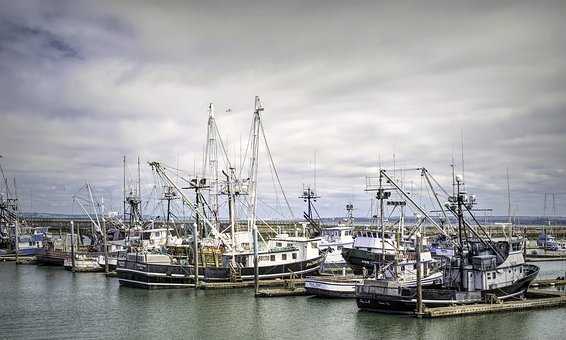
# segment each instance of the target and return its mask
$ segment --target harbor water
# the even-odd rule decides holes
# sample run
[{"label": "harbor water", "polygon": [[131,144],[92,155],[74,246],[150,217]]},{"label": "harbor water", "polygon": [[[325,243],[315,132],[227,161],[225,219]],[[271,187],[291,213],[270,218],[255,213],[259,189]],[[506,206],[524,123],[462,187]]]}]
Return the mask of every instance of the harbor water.
[{"label": "harbor water", "polygon": [[[359,312],[354,300],[331,300],[309,297],[254,298],[252,289],[210,290],[196,290],[192,289],[152,291],[120,287],[118,280],[99,273],[71,273],[61,268],[29,265],[16,265],[12,262],[0,263],[0,339],[206,339],[413,339],[563,339],[566,332],[565,309],[555,309],[482,315],[429,320],[410,317]],[[561,276],[566,268],[566,262],[537,263],[546,278]]]}]

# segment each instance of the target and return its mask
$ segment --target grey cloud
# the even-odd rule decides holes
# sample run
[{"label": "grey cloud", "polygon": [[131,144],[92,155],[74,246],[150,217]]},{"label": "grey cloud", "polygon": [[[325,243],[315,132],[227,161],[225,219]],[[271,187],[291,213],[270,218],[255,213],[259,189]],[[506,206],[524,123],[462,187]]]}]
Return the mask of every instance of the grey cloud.
[{"label": "grey cloud", "polygon": [[[303,183],[312,183],[312,157],[317,151],[321,214],[341,215],[345,201],[355,199],[360,216],[369,209],[369,194],[364,193],[364,176],[375,174],[378,154],[388,168],[395,153],[398,167],[425,166],[448,184],[452,153],[459,162],[460,129],[464,131],[467,183],[485,204],[503,215],[506,210],[505,168],[509,168],[517,212],[524,214],[542,214],[539,198],[546,191],[566,191],[563,175],[566,165],[562,150],[564,144],[566,75],[564,40],[564,2],[421,3],[313,2],[243,2],[236,6],[215,2],[44,2],[3,2],[0,39],[0,110],[0,153],[26,193],[35,190],[33,209],[48,211],[70,211],[70,194],[88,179],[113,198],[113,208],[120,208],[121,156],[141,154],[144,160],[156,159],[174,165],[178,158],[189,173],[202,162],[208,101],[216,102],[217,120],[232,158],[238,159],[241,139],[247,138],[254,95],[260,95],[265,102],[264,123],[276,162],[297,216],[303,203],[296,198]],[[270,171],[260,170],[266,199],[273,199]],[[147,192],[152,190],[153,178],[146,166],[142,174]]]}]

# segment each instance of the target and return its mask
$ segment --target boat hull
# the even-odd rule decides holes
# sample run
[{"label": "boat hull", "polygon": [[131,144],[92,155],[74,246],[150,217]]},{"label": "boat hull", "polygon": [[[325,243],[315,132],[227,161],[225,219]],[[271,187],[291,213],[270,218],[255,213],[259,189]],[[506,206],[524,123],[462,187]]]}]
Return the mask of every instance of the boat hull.
[{"label": "boat hull", "polygon": [[[507,286],[489,290],[469,292],[462,292],[451,289],[422,288],[422,297],[424,306],[428,308],[479,303],[485,301],[488,296],[493,296],[500,300],[522,297],[527,291],[530,284],[535,278],[539,271],[538,267],[531,265],[524,265],[529,274],[512,284]],[[368,293],[360,289],[356,294],[356,301],[359,309],[377,312],[392,313],[413,314],[416,309],[416,288],[399,288],[397,294],[390,294]]]},{"label": "boat hull", "polygon": [[[365,250],[358,249],[352,248],[342,248],[342,255],[347,264],[351,267],[354,274],[357,275],[364,275],[364,268],[366,269],[367,275],[372,275],[374,270],[374,265],[382,261],[382,255],[380,254]],[[385,258],[386,261],[392,261],[395,256],[393,255],[386,255]]]},{"label": "boat hull", "polygon": [[[269,266],[260,266],[258,269],[259,280],[269,279],[273,279],[290,277],[294,275],[297,276],[313,275],[319,272],[322,264],[324,260],[324,256],[319,256],[312,259],[277,265]],[[208,282],[222,281],[226,281],[230,280],[230,269],[225,267],[218,268],[208,267],[205,270],[204,280]],[[242,280],[254,280],[254,267],[245,267],[241,269],[240,267]]]},{"label": "boat hull", "polygon": [[36,256],[36,259],[39,264],[44,265],[59,266],[63,266],[66,254],[66,253],[62,252],[46,251],[45,252]]},{"label": "boat hull", "polygon": [[[118,259],[116,270],[120,284],[131,287],[149,289],[156,289],[187,288],[194,287],[194,267],[190,265],[186,266],[167,264],[154,264],[131,261],[123,259]],[[203,269],[199,267],[199,277],[202,277]]]},{"label": "boat hull", "polygon": [[[120,283],[125,286],[149,289],[180,288],[187,288],[194,287],[194,268],[192,265],[184,266],[177,265],[144,263],[119,259],[116,270]],[[322,256],[311,260],[296,262],[286,265],[271,266],[259,267],[259,279],[271,279],[288,277],[292,275],[304,275],[318,272],[324,258]],[[230,272],[229,268],[213,268],[209,267],[205,268],[200,267],[198,275],[200,279],[206,282],[224,282],[230,280]],[[241,268],[241,276],[242,280],[254,280],[254,268]]]},{"label": "boat hull", "polygon": [[305,280],[305,290],[307,295],[312,295],[327,298],[355,298],[355,286],[363,281],[361,279],[349,278],[351,279],[328,277],[329,278],[319,277],[307,277]]},{"label": "boat hull", "polygon": [[20,248],[18,251],[18,255],[27,256],[33,256],[43,254],[45,253],[45,249],[43,248],[32,247],[28,248]]}]

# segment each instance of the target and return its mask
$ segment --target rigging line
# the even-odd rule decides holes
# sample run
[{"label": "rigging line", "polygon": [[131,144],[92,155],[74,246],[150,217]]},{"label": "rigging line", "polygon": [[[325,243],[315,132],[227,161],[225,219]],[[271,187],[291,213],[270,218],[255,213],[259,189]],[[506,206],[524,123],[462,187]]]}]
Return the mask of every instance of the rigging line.
[{"label": "rigging line", "polygon": [[252,141],[254,126],[254,120],[252,120],[252,124],[250,126],[248,137],[248,141],[246,145],[246,150],[245,148],[244,156],[241,160],[240,169],[238,169],[238,178],[242,178],[242,173],[247,162],[247,156],[249,149],[250,145]]},{"label": "rigging line", "polygon": [[312,205],[312,207],[316,214],[321,224],[322,224],[322,218],[321,218],[315,205]]},{"label": "rigging line", "polygon": [[228,168],[231,168],[232,166],[227,153],[223,140],[222,140],[220,132],[216,123],[216,120],[214,120],[214,128],[216,132],[217,141],[218,140],[219,140],[222,151],[225,157],[225,160],[228,166]]},{"label": "rigging line", "polygon": [[[435,198],[433,201],[433,196],[435,196],[435,192],[432,190],[430,186],[426,185],[426,192],[427,196],[429,199],[431,206],[432,207],[434,207],[437,203],[435,202]],[[442,210],[442,207],[439,208]],[[426,181],[426,178],[425,179]]]},{"label": "rigging line", "polygon": [[3,168],[1,164],[0,165],[0,172],[2,173],[3,181],[5,186],[7,198],[9,198],[10,194],[10,190],[9,188],[8,181]]},{"label": "rigging line", "polygon": [[[189,176],[193,175],[189,172],[179,168],[164,163],[160,163],[160,164],[162,167],[164,169],[170,172],[174,172],[172,171],[178,172],[182,174],[185,174]],[[175,173],[175,176],[177,176],[177,173]],[[179,177],[183,178],[182,176]]]},{"label": "rigging line", "polygon": [[[470,215],[474,221],[490,242],[493,242],[483,227],[475,217],[472,213],[470,209],[465,205],[463,205]],[[464,220],[464,224],[467,224],[472,233],[473,233],[479,238],[482,243],[486,243],[479,236],[471,227],[472,226],[468,224],[468,222]],[[500,254],[498,250],[497,250],[489,244],[487,245],[498,255],[499,255],[502,260],[505,260],[503,256]]]},{"label": "rigging line", "polygon": [[451,196],[440,184],[436,179],[435,177],[431,175],[429,171],[427,169],[427,175],[438,187],[447,197]]},{"label": "rigging line", "polygon": [[407,236],[407,238],[409,238],[415,234],[415,232],[419,230],[420,228],[420,227],[425,220],[424,218],[419,222],[415,225],[415,226],[410,232]]},{"label": "rigging line", "polygon": [[275,207],[277,210],[279,207],[279,199],[276,184],[274,178],[273,170],[271,166],[270,168],[270,170],[271,180],[273,185],[274,193],[275,199],[274,197],[275,203],[274,201]]},{"label": "rigging line", "polygon": [[261,121],[259,122],[264,141],[269,158],[275,174],[281,190],[283,196],[289,210],[292,219],[295,219],[295,216],[292,210],[288,200],[282,186],[278,173],[277,169],[275,166],[270,149],[264,130],[263,125]]},{"label": "rigging line", "polygon": [[[277,233],[277,231],[270,226],[263,218],[256,216],[257,219],[265,225],[272,231],[275,233]],[[244,208],[247,208],[250,206],[244,200],[240,200],[240,202]],[[262,234],[259,231],[258,229],[258,234]],[[246,212],[247,215],[247,210]],[[244,209],[246,210],[248,209]]]},{"label": "rigging line", "polygon": [[287,218],[283,214],[276,209],[271,206],[265,201],[258,197],[257,200],[265,206],[273,211],[279,216],[283,218]]},{"label": "rigging line", "polygon": [[387,217],[388,222],[390,218],[394,212],[396,210],[397,206],[394,206],[392,210],[391,208],[391,210],[388,216]]}]

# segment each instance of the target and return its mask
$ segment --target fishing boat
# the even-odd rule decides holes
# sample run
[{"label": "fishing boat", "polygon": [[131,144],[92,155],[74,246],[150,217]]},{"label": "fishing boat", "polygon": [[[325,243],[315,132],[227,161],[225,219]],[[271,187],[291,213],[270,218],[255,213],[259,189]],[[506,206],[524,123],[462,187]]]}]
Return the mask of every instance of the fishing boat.
[{"label": "fishing boat", "polygon": [[28,234],[18,234],[18,245],[16,248],[19,255],[28,256],[32,256],[42,254],[44,250],[43,244],[46,239],[47,235],[47,228],[36,228]]},{"label": "fishing boat", "polygon": [[[462,180],[458,175],[455,179],[456,194],[448,199],[447,207],[458,218],[458,241],[456,253],[443,268],[443,284],[439,287],[422,287],[422,302],[425,307],[431,307],[477,303],[485,301],[498,301],[513,298],[522,298],[540,270],[537,266],[526,264],[523,257],[524,240],[518,236],[501,239],[492,239],[473,215],[471,211],[475,199],[461,190]],[[417,309],[417,289],[393,280],[365,280],[363,284],[356,287],[356,299],[359,309],[391,313],[414,313]],[[477,225],[473,226],[464,217],[464,213],[468,213],[470,217]],[[389,180],[393,181],[382,169],[381,174]],[[423,176],[428,174],[423,169]]]},{"label": "fishing boat", "polygon": [[49,235],[43,243],[43,250],[40,254],[36,255],[36,259],[37,263],[41,265],[56,266],[63,266],[65,261],[65,257],[70,254],[71,248],[70,239],[71,239],[70,235],[65,234],[61,237],[57,237],[54,235]]},{"label": "fishing boat", "polygon": [[[404,258],[398,258],[394,261],[383,266],[380,271],[376,270],[377,278],[365,278],[361,276],[335,276],[307,277],[305,280],[305,289],[307,295],[313,295],[321,297],[336,298],[356,298],[356,287],[371,281],[394,282],[403,287],[416,287],[417,283],[416,266],[416,260],[414,257],[410,259]],[[421,254],[423,273],[422,286],[440,286],[443,281],[443,275],[440,261],[433,259],[430,252],[424,252]],[[375,263],[376,269],[382,262],[380,261]]]},{"label": "fishing boat", "polygon": [[[195,222],[191,237],[187,238],[185,244],[192,244],[191,251],[182,264],[179,260],[167,260],[168,253],[162,252],[159,257],[147,253],[140,262],[140,257],[131,252],[118,260],[117,271],[121,284],[147,288],[157,286],[164,288],[189,287],[199,278],[207,282],[271,279],[313,274],[319,271],[326,254],[317,247],[320,239],[309,237],[306,233],[291,235],[279,233],[274,237],[265,239],[259,235],[257,223],[256,208],[257,165],[260,136],[263,132],[260,115],[263,108],[257,96],[250,139],[251,150],[249,176],[243,179],[237,176],[234,168],[230,166],[223,173],[227,179],[221,183],[217,177],[218,169],[214,168],[209,172],[212,178],[203,177],[186,180],[190,185],[187,189],[195,190],[196,200],[191,200],[173,178],[177,176],[157,161],[149,163],[161,181],[191,210],[195,217]],[[215,201],[219,195],[227,195],[229,224],[222,232],[218,217],[218,205]],[[245,198],[242,204],[247,213],[247,230],[241,231],[235,215],[237,199],[241,200]],[[209,130],[207,134],[208,141],[219,141],[211,104],[209,108]],[[208,201],[203,192],[206,189],[217,189]],[[218,163],[215,155],[206,157],[215,167]],[[207,144],[207,150],[217,150],[216,146]],[[272,230],[276,230],[278,226],[267,226]],[[198,273],[194,268],[198,266]]]},{"label": "fishing boat", "polygon": [[363,283],[363,277],[348,275],[343,276],[309,276],[305,278],[305,287],[306,295],[312,295],[325,298],[355,298],[355,286]]},{"label": "fishing boat", "polygon": [[386,231],[382,232],[375,230],[362,230],[354,233],[354,239],[352,247],[342,247],[341,254],[343,258],[351,268],[355,275],[372,275],[376,264],[381,261],[390,262],[394,260],[396,255],[396,249],[402,248],[395,236],[395,232]]},{"label": "fishing boat", "polygon": [[346,205],[347,217],[342,224],[341,223],[336,226],[322,228],[321,233],[321,240],[319,246],[321,250],[326,250],[327,252],[326,258],[323,265],[323,271],[333,271],[345,269],[348,265],[342,254],[342,250],[345,248],[352,248],[354,241],[353,235],[354,233],[354,219],[352,213],[354,208],[353,204],[349,203]]},{"label": "fishing boat", "polygon": [[[320,269],[325,257],[321,255],[320,249],[318,247],[319,238],[314,238],[299,236],[290,236],[286,234],[279,234],[272,239],[268,240],[265,249],[259,250],[257,254],[258,264],[258,280],[267,279],[282,278],[294,276],[302,276],[317,273]],[[231,271],[235,269],[242,280],[254,280],[254,251],[238,251],[234,252],[225,252],[222,256],[222,265],[218,267],[205,267],[204,278],[206,282],[221,281],[225,281],[230,279]]]},{"label": "fishing boat", "polygon": [[[344,259],[352,269],[354,274],[368,276],[374,275],[374,268],[380,264],[392,263],[401,252],[415,248],[415,235],[405,234],[405,210],[406,202],[403,200],[395,200],[391,199],[391,187],[385,185],[380,177],[377,185],[371,184],[369,177],[366,181],[366,191],[377,191],[375,198],[380,201],[379,208],[379,214],[373,217],[379,217],[379,225],[360,230],[354,233],[353,246],[342,248],[342,255]],[[384,213],[386,206],[392,209],[391,214],[395,211],[399,211],[399,218],[394,221],[390,221],[385,217]]]},{"label": "fishing boat", "polygon": [[537,248],[547,250],[554,251],[561,249],[560,245],[553,236],[547,233],[541,233],[538,238],[537,241]]},{"label": "fishing boat", "polygon": [[[195,286],[194,273],[194,267],[191,263],[191,258],[186,254],[192,250],[187,246],[183,246],[178,245],[169,247],[166,252],[157,253],[146,250],[139,252],[121,252],[118,257],[116,271],[121,285],[137,288],[152,289],[175,288],[186,288]],[[202,269],[200,269],[199,273],[202,278]]]}]

